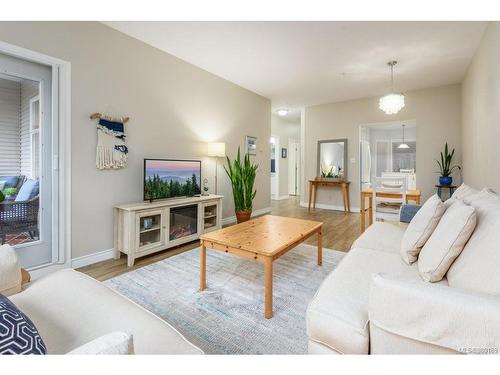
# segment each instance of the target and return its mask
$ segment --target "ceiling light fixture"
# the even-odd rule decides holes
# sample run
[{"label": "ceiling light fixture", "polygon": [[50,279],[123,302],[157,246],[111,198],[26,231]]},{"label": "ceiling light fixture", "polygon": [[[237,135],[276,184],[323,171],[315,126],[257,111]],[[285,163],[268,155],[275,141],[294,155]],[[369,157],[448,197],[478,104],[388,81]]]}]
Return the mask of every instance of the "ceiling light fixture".
[{"label": "ceiling light fixture", "polygon": [[288,114],[289,110],[287,109],[278,109],[277,112],[278,115],[281,116],[286,116]]},{"label": "ceiling light fixture", "polygon": [[398,147],[398,149],[408,149],[409,147],[409,145],[405,143],[405,124],[402,124],[403,133],[402,142]]},{"label": "ceiling light fixture", "polygon": [[387,114],[395,114],[399,112],[405,105],[405,99],[403,94],[399,94],[394,92],[394,67],[397,63],[397,61],[391,61],[387,63],[391,70],[391,87],[392,93],[386,95],[380,98],[379,103],[379,108]]}]

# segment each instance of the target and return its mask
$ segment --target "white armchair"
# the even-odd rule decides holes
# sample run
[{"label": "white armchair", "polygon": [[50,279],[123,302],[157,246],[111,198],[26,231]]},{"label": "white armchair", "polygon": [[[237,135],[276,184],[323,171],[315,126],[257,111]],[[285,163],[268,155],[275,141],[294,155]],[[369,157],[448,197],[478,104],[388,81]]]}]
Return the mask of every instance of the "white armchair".
[{"label": "white armchair", "polygon": [[22,283],[22,274],[19,259],[14,249],[8,245],[2,245],[0,248],[0,293],[4,295],[9,296],[20,292]]},{"label": "white armchair", "polygon": [[458,353],[491,354],[498,353],[500,346],[500,299],[495,296],[467,291],[417,280],[407,281],[383,274],[374,274],[372,278],[368,309],[370,325],[370,352],[374,354],[379,353],[391,353],[395,354],[412,352],[421,353]]}]

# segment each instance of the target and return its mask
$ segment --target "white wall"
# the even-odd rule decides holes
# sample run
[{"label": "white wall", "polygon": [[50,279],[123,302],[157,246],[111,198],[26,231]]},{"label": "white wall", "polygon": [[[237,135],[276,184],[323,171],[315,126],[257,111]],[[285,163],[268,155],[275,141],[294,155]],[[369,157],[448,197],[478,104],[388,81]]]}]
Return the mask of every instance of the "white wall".
[{"label": "white wall", "polygon": [[[112,206],[118,204],[142,200],[143,159],[149,157],[203,159],[202,174],[210,179],[212,191],[215,161],[206,157],[206,141],[225,141],[228,155],[233,158],[239,145],[243,148],[245,135],[257,136],[258,152],[254,159],[260,166],[256,182],[257,193],[253,210],[270,207],[270,184],[269,147],[271,107],[269,100],[97,22],[0,22],[0,40],[69,61],[72,75],[72,254],[74,258],[113,248],[113,225]],[[129,151],[129,164],[125,169],[100,171],[95,168],[96,126],[88,117],[94,112],[131,116],[126,128]],[[219,193],[225,194],[223,217],[234,216],[231,189],[221,167],[219,171]]]},{"label": "white wall", "polygon": [[[417,188],[421,190],[424,200],[435,192],[434,185],[438,182],[437,166],[435,161],[447,141],[451,147],[456,147],[456,162],[461,163],[461,103],[460,85],[450,85],[405,93],[406,101],[406,107],[396,115],[385,115],[378,107],[378,98],[371,98],[307,107],[305,111],[304,139],[305,161],[304,185],[307,189],[307,180],[315,178],[317,167],[317,140],[348,138],[348,178],[351,182],[350,193],[352,208],[359,208],[359,125],[394,121],[415,120],[417,125],[417,157],[418,175]],[[342,200],[340,191],[331,189],[318,189],[317,203],[342,207]],[[301,201],[305,202],[308,192],[306,191]],[[354,163],[350,162],[353,157]]]},{"label": "white wall", "polygon": [[487,28],[480,45],[467,72],[462,85],[462,101],[463,105],[462,114],[463,119],[462,126],[463,167],[464,182],[478,188],[489,187],[500,193],[500,179],[497,168],[500,164],[500,154],[499,150],[500,136],[500,22],[491,22]]},{"label": "white wall", "polygon": [[10,80],[0,78],[0,175],[19,175],[21,170],[19,145],[20,141],[19,129],[20,89],[20,83]]},{"label": "white wall", "polygon": [[279,197],[288,197],[289,193],[289,157],[285,158],[281,158],[281,149],[286,148],[288,153],[289,144],[289,140],[295,140],[300,143],[300,119],[294,120],[288,120],[283,118],[276,114],[272,114],[271,121],[271,134],[279,138],[279,149],[277,153],[279,165]]}]

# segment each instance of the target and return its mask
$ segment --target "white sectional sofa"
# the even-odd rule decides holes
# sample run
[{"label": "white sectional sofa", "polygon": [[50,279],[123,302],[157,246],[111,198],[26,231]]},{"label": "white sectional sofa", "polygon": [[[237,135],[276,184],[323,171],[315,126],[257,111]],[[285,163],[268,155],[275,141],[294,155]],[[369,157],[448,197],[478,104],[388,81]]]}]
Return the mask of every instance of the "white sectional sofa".
[{"label": "white sectional sofa", "polygon": [[[9,278],[10,284],[0,286],[0,292],[10,291],[10,300],[33,321],[47,347],[48,354],[65,354],[101,336],[115,332],[123,332],[133,335],[134,354],[202,354],[201,350],[189,342],[176,330],[166,322],[123,296],[115,292],[101,283],[79,272],[69,269],[60,271],[30,283],[22,292],[16,293],[19,289],[21,280],[20,271],[12,261],[13,249],[6,245],[0,247],[0,257],[6,259],[3,270],[0,263],[0,272],[20,272]],[[11,285],[13,280],[18,280],[18,287]]]},{"label": "white sectional sofa", "polygon": [[500,347],[500,197],[487,189],[478,192],[466,187],[456,194],[461,200],[475,208],[477,216],[476,228],[460,255],[451,266],[443,280],[434,284],[423,281],[418,271],[418,261],[410,266],[403,262],[400,253],[401,241],[407,226],[388,223],[374,223],[358,238],[339,265],[325,280],[310,304],[307,313],[307,325],[310,353],[344,354],[409,353],[421,354],[470,353],[497,353]]}]

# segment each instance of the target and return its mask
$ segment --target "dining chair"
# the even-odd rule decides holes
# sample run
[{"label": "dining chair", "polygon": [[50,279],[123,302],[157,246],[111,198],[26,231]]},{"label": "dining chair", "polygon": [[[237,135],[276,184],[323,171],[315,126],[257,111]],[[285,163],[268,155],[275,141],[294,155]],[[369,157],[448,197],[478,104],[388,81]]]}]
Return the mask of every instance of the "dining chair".
[{"label": "dining chair", "polygon": [[[401,207],[406,202],[407,182],[407,177],[375,177],[372,182],[373,200],[372,198],[374,221],[399,221],[399,215]],[[387,196],[383,197],[378,193],[385,193],[392,194],[395,196]]]}]

